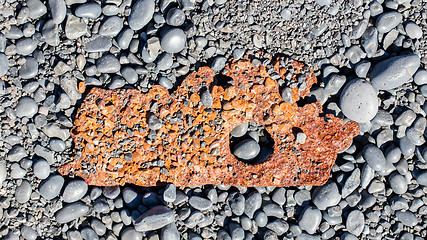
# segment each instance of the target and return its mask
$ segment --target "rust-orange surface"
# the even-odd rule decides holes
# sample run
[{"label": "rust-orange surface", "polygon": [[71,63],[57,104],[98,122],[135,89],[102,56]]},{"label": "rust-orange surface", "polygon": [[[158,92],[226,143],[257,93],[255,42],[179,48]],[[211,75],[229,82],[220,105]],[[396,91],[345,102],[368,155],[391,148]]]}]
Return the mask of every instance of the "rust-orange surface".
[{"label": "rust-orange surface", "polygon": [[[135,89],[106,90],[97,88],[91,89],[77,113],[71,135],[75,144],[75,158],[58,169],[62,175],[71,174],[82,177],[90,185],[104,186],[121,185],[128,183],[143,186],[153,186],[172,183],[178,186],[192,186],[208,184],[219,184],[250,187],[265,186],[323,185],[327,180],[338,153],[350,146],[352,140],[359,132],[359,125],[353,121],[344,124],[342,120],[331,115],[319,116],[322,108],[319,102],[312,103],[299,107],[295,102],[309,93],[309,89],[316,80],[314,73],[303,64],[293,61],[289,71],[281,67],[278,60],[274,67],[275,71],[284,79],[287,74],[292,74],[291,81],[296,81],[303,68],[308,69],[308,74],[304,73],[306,88],[301,91],[292,87],[293,103],[285,103],[279,92],[279,84],[271,78],[264,66],[253,66],[250,60],[231,61],[223,73],[234,80],[233,84],[224,87],[213,84],[215,72],[208,67],[202,67],[196,72],[189,75],[172,95],[162,86],[155,85],[146,95]],[[234,127],[246,122],[255,122],[264,126],[274,141],[274,151],[266,161],[253,165],[237,160],[230,151],[229,142],[229,133]],[[213,98],[213,104],[209,109],[200,102],[200,89],[206,86]],[[148,128],[147,118],[149,114],[155,114],[164,126],[155,131]],[[292,128],[299,128],[306,136],[306,142],[301,144],[296,141]]]}]

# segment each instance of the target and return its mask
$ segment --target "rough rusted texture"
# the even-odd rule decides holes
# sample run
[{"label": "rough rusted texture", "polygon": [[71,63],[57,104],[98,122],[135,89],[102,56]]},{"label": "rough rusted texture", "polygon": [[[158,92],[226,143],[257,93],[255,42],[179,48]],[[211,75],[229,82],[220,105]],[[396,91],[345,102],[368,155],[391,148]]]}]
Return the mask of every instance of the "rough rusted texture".
[{"label": "rough rusted texture", "polygon": [[[102,186],[121,185],[128,183],[144,186],[154,186],[169,182],[179,186],[191,186],[207,184],[220,184],[240,186],[273,186],[322,185],[328,180],[331,168],[339,151],[343,150],[351,144],[352,138],[358,134],[359,126],[354,121],[343,124],[342,120],[330,115],[320,118],[321,106],[318,101],[299,108],[296,103],[284,103],[279,92],[279,84],[269,76],[264,66],[253,67],[249,60],[230,63],[224,74],[234,79],[234,84],[224,87],[213,84],[215,72],[207,67],[201,67],[198,72],[189,75],[172,95],[163,87],[156,85],[147,94],[143,94],[137,90],[105,90],[97,88],[92,89],[79,110],[71,133],[75,143],[76,157],[69,163],[59,168],[61,175],[72,173],[85,179],[88,184]],[[251,121],[263,125],[275,142],[274,151],[266,161],[258,164],[251,165],[238,160],[229,152],[229,132],[239,124]],[[292,89],[294,102],[308,94],[311,86],[316,80],[314,73],[302,64],[293,61],[291,71],[287,71],[277,63],[274,68],[284,80],[287,74],[292,74],[292,82],[297,80],[303,67],[309,73],[304,76],[306,88],[300,92],[296,87]],[[206,108],[200,101],[200,91],[207,86],[214,100],[211,108]],[[148,114],[155,114],[163,125],[159,130],[149,130],[147,122]],[[304,144],[300,144],[295,141],[295,129],[304,132],[307,138]]]}]

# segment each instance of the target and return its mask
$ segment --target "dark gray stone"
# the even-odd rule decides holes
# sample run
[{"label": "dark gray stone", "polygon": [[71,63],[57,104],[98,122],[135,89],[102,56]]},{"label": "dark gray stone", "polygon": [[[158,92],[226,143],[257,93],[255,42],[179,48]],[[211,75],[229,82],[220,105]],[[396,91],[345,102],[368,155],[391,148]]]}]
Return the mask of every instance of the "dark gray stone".
[{"label": "dark gray stone", "polygon": [[81,202],[77,202],[75,203],[69,204],[62,208],[57,212],[56,211],[55,217],[56,221],[61,224],[70,222],[76,219],[85,215],[89,211],[89,207],[83,203]]},{"label": "dark gray stone", "polygon": [[260,151],[260,147],[258,143],[255,140],[251,139],[245,139],[237,144],[234,149],[233,152],[234,155],[239,158],[245,160],[249,160],[254,158],[258,155]]},{"label": "dark gray stone", "polygon": [[143,214],[135,220],[135,229],[140,232],[150,231],[154,230],[159,229],[173,222],[174,220],[174,214],[172,210],[164,206],[157,206],[150,209]]},{"label": "dark gray stone", "polygon": [[59,195],[63,186],[64,182],[64,178],[60,175],[52,175],[41,183],[39,187],[39,192],[41,196],[48,200],[51,200]]}]

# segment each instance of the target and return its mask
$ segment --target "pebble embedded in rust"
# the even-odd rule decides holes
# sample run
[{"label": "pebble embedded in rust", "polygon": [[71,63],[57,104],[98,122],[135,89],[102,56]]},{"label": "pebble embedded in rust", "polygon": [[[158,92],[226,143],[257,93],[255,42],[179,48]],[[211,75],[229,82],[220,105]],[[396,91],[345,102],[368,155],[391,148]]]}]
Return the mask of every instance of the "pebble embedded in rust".
[{"label": "pebble embedded in rust", "polygon": [[[352,140],[359,132],[359,125],[353,121],[344,124],[342,120],[331,115],[319,116],[323,109],[319,102],[312,103],[299,107],[296,102],[309,93],[309,89],[316,80],[314,73],[307,67],[300,63],[293,61],[288,69],[283,68],[279,58],[273,68],[281,78],[296,82],[304,77],[304,88],[292,87],[293,103],[285,103],[281,98],[278,82],[270,77],[265,66],[253,66],[250,60],[233,61],[226,67],[224,74],[233,80],[232,84],[225,86],[214,85],[215,71],[205,66],[188,76],[173,94],[161,86],[155,85],[146,95],[134,89],[107,90],[92,88],[78,111],[71,134],[75,144],[75,158],[59,168],[59,172],[64,175],[72,173],[85,179],[88,184],[102,186],[123,185],[127,183],[143,186],[154,186],[169,183],[184,187],[208,184],[219,184],[250,187],[269,186],[322,185],[327,181],[338,152],[350,146]],[[274,151],[266,161],[253,165],[237,160],[229,150],[229,132],[235,127],[245,122],[255,122],[264,126],[274,140]],[[209,89],[214,102],[210,108],[206,108],[200,101],[200,93],[201,89]],[[293,131],[296,127],[306,135],[306,140],[302,145],[296,141]],[[160,120],[155,130],[148,128],[147,118],[153,114]]]}]

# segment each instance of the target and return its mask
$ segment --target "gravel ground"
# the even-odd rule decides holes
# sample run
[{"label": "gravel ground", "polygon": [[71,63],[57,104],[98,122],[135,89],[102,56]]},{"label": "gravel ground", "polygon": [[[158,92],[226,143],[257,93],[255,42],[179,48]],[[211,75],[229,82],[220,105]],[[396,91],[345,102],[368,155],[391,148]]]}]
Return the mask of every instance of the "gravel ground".
[{"label": "gravel ground", "polygon": [[[0,0],[0,238],[5,240],[66,239],[124,239],[128,240],[223,239],[424,239],[427,235],[427,148],[425,143],[427,82],[426,64],[427,0],[352,0],[348,1],[316,0],[275,1],[177,0],[111,0],[87,2],[83,0],[30,0],[24,1]],[[240,59],[246,54],[257,55],[261,49],[265,56],[283,54],[307,64],[315,71],[319,81],[309,97],[322,102],[325,112],[358,122],[362,130],[351,147],[339,155],[332,171],[330,181],[321,187],[267,187],[253,188],[220,186],[145,188],[130,186],[105,188],[90,186],[80,179],[60,176],[55,168],[66,162],[72,154],[72,140],[69,133],[75,112],[84,95],[77,91],[78,82],[84,81],[88,89],[93,86],[112,89],[134,87],[146,93],[156,83],[173,90],[188,73],[207,65],[219,73],[230,58]],[[260,146],[254,139],[266,139],[262,126],[247,124],[233,132],[235,152],[245,149],[244,160],[249,160],[258,154]],[[304,142],[304,135],[299,135],[298,141]]]}]

